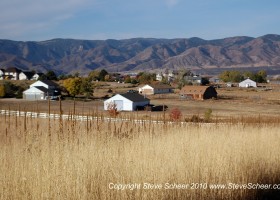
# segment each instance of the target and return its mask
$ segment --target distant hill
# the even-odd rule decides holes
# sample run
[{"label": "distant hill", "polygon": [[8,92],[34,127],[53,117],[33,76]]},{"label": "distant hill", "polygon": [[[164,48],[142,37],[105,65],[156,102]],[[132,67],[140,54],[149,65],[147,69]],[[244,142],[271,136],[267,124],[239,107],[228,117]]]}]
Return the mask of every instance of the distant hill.
[{"label": "distant hill", "polygon": [[124,71],[135,71],[188,68],[203,73],[216,73],[224,69],[233,68],[259,69],[259,67],[265,67],[273,73],[280,73],[280,41],[280,36],[270,34],[258,38],[248,37],[234,37],[216,40],[204,40],[199,38],[179,39],[162,39],[140,38],[120,40],[85,40],[63,39],[56,39],[38,42],[28,42],[4,40],[0,40],[0,68],[2,68],[14,66],[24,70],[35,70],[40,71],[53,70],[59,73],[70,73],[79,72],[86,75],[91,70],[104,68],[109,71],[119,72]]}]

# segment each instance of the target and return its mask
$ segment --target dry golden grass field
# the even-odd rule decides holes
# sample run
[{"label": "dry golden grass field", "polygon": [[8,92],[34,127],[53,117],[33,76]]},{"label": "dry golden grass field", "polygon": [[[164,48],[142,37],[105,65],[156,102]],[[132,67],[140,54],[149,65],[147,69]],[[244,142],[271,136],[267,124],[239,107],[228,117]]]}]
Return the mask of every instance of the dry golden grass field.
[{"label": "dry golden grass field", "polygon": [[[280,147],[279,123],[232,123],[216,124],[192,123],[154,124],[148,121],[142,124],[138,124],[132,121],[128,122],[80,121],[72,120],[44,119],[10,116],[0,116],[0,164],[0,199],[102,199],[148,199],[211,199],[247,199],[279,199],[280,183]],[[215,189],[215,184],[226,184],[227,189]],[[275,189],[260,189],[269,185]],[[244,183],[251,188],[244,189]]]}]

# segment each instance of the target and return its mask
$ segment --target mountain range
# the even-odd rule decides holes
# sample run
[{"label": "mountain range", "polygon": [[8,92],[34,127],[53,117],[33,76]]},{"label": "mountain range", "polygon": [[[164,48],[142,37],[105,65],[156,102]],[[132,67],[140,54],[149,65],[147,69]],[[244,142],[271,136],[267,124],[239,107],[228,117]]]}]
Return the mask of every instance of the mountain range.
[{"label": "mountain range", "polygon": [[59,74],[63,73],[66,74],[78,72],[82,75],[96,69],[105,69],[112,72],[136,71],[162,71],[166,69],[176,70],[184,68],[187,68],[200,73],[213,74],[225,69],[250,69],[254,70],[264,68],[275,74],[280,73],[280,35],[268,34],[257,38],[242,36],[213,40],[206,40],[196,37],[185,39],[167,39],[139,38],[119,40],[86,40],[64,39],[55,39],[37,42],[29,41],[24,42],[22,41],[0,40],[0,68],[17,67],[23,70],[33,70],[43,72],[49,70],[53,70]]}]

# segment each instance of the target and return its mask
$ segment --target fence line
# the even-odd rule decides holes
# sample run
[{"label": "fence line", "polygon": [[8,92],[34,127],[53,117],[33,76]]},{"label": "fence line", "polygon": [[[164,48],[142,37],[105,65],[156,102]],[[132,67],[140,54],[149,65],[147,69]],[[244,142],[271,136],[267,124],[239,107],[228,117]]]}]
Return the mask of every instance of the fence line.
[{"label": "fence line", "polygon": [[101,120],[105,122],[133,122],[139,124],[145,124],[149,123],[158,124],[178,124],[185,125],[190,124],[188,125],[195,124],[199,124],[205,126],[209,126],[215,124],[223,125],[227,123],[219,122],[221,123],[214,122],[206,123],[186,122],[179,122],[169,121],[157,120],[133,119],[121,118],[101,117],[96,117],[88,115],[80,115],[54,114],[44,113],[34,112],[24,111],[4,110],[0,110],[0,115],[26,117],[36,118],[47,119],[56,119],[69,120],[69,119],[73,120],[82,121],[93,121],[91,120],[97,121]]},{"label": "fence line", "polygon": [[61,119],[65,120],[70,119],[81,121],[88,121],[93,120],[97,121],[98,120],[102,120],[108,122],[125,122],[132,121],[136,123],[149,123],[147,122],[159,124],[168,123],[175,123],[173,122],[168,122],[152,120],[146,120],[134,119],[134,120],[122,118],[99,117],[90,116],[86,115],[80,115],[54,114],[42,113],[23,111],[4,110],[0,110],[0,115],[6,115],[24,117],[39,118],[46,119],[50,118],[51,119]]}]

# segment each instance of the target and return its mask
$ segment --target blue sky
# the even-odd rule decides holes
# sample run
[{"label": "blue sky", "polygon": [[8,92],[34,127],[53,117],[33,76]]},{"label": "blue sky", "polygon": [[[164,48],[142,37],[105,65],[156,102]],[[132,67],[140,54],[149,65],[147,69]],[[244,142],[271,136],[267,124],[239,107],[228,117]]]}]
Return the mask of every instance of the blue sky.
[{"label": "blue sky", "polygon": [[28,41],[39,41],[57,38],[87,39],[91,40],[100,39],[125,39],[138,37],[153,38],[182,38],[199,37],[205,39],[217,39],[235,36],[249,36],[256,37],[268,34],[280,34],[280,0],[136,0],[37,0],[1,0],[0,5],[0,39],[6,39]]}]

